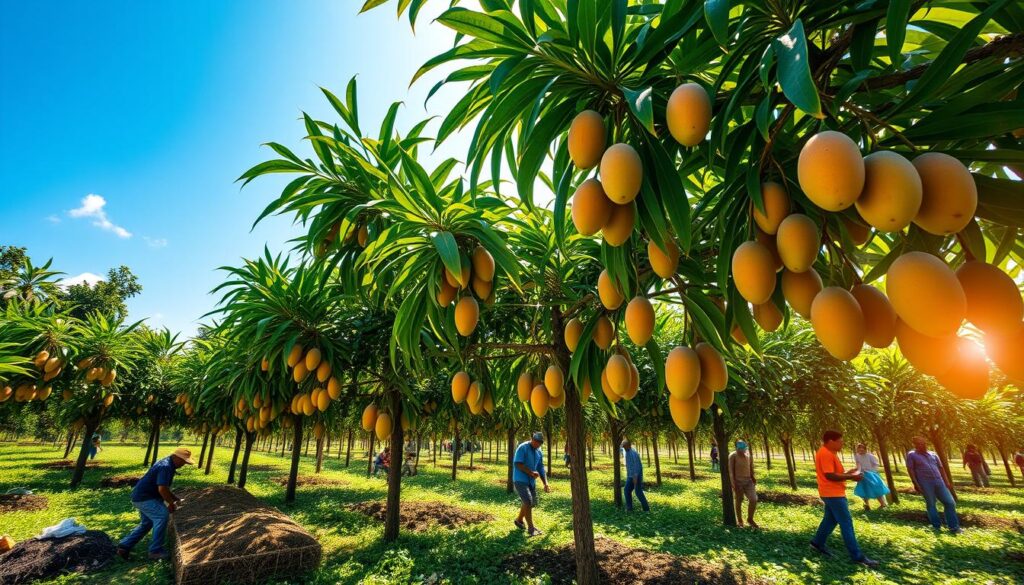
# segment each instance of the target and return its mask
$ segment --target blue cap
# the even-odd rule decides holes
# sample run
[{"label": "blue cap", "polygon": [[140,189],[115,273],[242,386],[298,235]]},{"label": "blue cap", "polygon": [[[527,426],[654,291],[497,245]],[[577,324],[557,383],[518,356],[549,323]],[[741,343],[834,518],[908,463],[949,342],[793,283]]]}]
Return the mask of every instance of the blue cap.
[{"label": "blue cap", "polygon": [[532,440],[542,443],[544,442],[544,436],[542,432],[538,431],[537,431],[532,434]]},{"label": "blue cap", "polygon": [[735,445],[737,450],[743,450],[747,449],[747,445],[745,441],[740,440],[735,443]]}]

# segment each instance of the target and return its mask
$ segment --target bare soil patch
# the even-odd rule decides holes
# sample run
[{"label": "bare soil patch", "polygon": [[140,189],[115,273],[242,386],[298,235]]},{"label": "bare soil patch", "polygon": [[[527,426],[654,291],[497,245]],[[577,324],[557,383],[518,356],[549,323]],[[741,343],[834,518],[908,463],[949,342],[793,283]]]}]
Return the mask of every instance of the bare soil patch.
[{"label": "bare soil patch", "polygon": [[[459,528],[466,525],[489,521],[495,518],[489,514],[468,510],[440,502],[434,501],[407,501],[401,503],[400,518],[400,523],[403,528],[416,531],[423,531],[432,526],[441,526],[447,528]],[[358,512],[371,517],[381,522],[385,521],[386,503],[377,501],[350,504],[347,508],[351,511]]]},{"label": "bare soil patch", "polygon": [[13,549],[0,555],[0,583],[15,585],[45,579],[51,579],[65,573],[86,573],[101,569],[111,562],[115,553],[115,546],[106,533],[100,531],[90,530],[81,535],[75,535],[64,538],[40,540],[33,538],[17,544]]},{"label": "bare soil patch", "polygon": [[475,465],[471,466],[467,465],[459,465],[457,470],[470,471],[487,471],[487,466]]},{"label": "bare soil patch", "polygon": [[[690,475],[688,471],[684,472],[670,471],[662,471],[661,475],[663,478],[676,479],[682,479],[689,480],[691,479]],[[706,479],[708,476],[704,474],[699,472],[695,472],[695,479],[698,480]]]},{"label": "bare soil patch", "polygon": [[758,491],[758,498],[759,502],[764,502],[785,505],[822,505],[820,498],[816,496],[805,494],[776,491]]},{"label": "bare soil patch", "polygon": [[[309,475],[303,476],[301,475],[296,478],[296,485],[300,487],[305,486],[341,486],[348,485],[348,482],[338,479],[315,475]],[[274,482],[281,486],[287,486],[288,482],[288,475],[273,477]]]},{"label": "bare soil patch", "polygon": [[[75,469],[76,461],[65,459],[36,464],[36,468],[47,469]],[[92,469],[105,467],[101,463],[95,460],[87,460],[85,464],[85,469]]]},{"label": "bare soil patch", "polygon": [[109,476],[102,479],[99,485],[104,488],[111,488],[134,487],[141,478],[141,476],[130,474],[118,474],[120,475]]},{"label": "bare soil patch", "polygon": [[45,496],[37,495],[0,494],[0,513],[20,511],[34,511],[47,509],[48,504],[48,500]]},{"label": "bare soil patch", "polygon": [[[969,512],[958,512],[961,528],[980,528],[1015,531],[1024,535],[1024,521],[996,516]],[[900,520],[922,523],[926,525],[931,524],[925,511],[918,511],[902,510],[904,511],[894,511],[889,515]]]},{"label": "bare soil patch", "polygon": [[280,469],[280,466],[262,464],[254,465],[250,464],[247,468],[247,472],[262,472],[275,471]]},{"label": "bare soil patch", "polygon": [[[747,575],[744,571],[716,563],[627,547],[615,541],[598,537],[595,542],[600,580],[605,583],[619,583],[635,585],[660,585],[703,584],[712,585],[755,584],[762,583]],[[501,567],[507,572],[518,575],[529,574],[534,575],[547,574],[554,585],[569,584],[575,581],[575,562],[573,544],[568,544],[550,549],[536,549],[510,556],[502,562]]]}]

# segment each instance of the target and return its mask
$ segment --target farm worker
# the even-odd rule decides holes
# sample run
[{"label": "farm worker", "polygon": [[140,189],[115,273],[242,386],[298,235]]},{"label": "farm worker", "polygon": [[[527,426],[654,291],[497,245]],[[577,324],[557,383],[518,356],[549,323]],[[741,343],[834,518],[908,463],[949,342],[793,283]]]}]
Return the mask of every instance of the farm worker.
[{"label": "farm worker", "polygon": [[626,512],[633,512],[633,502],[632,495],[635,488],[637,497],[641,504],[643,511],[648,512],[650,511],[649,505],[644,493],[643,488],[642,462],[639,453],[631,448],[631,443],[628,439],[624,439],[621,444],[626,471],[626,478],[624,488],[626,503]]},{"label": "farm worker", "polygon": [[879,562],[868,558],[860,549],[857,541],[846,495],[846,480],[861,481],[862,477],[858,472],[844,473],[844,468],[837,454],[843,447],[842,433],[829,429],[823,435],[823,445],[815,455],[815,466],[819,496],[824,504],[824,516],[815,535],[810,542],[811,548],[828,557],[833,556],[826,546],[827,539],[838,524],[840,528],[843,540],[853,562],[872,568],[879,566]]},{"label": "farm worker", "polygon": [[550,492],[543,461],[543,454],[540,448],[543,443],[544,438],[542,433],[538,431],[533,433],[530,441],[525,441],[517,447],[513,460],[513,480],[515,489],[522,502],[519,513],[513,524],[520,529],[528,529],[528,536],[534,536],[543,533],[533,525],[532,510],[538,503],[536,487],[536,479],[539,477],[543,483],[545,492]]},{"label": "farm worker", "polygon": [[942,465],[938,457],[934,452],[928,451],[926,439],[920,436],[915,436],[912,440],[915,448],[906,454],[906,467],[914,486],[915,492],[924,495],[928,516],[933,528],[937,531],[941,529],[941,524],[936,505],[936,499],[943,503],[945,519],[947,526],[952,533],[957,534],[961,532],[954,499],[951,494],[951,486],[948,479],[943,472]]},{"label": "farm worker", "polygon": [[735,442],[735,451],[728,456],[728,465],[730,480],[734,496],[736,514],[738,526],[743,527],[742,504],[745,496],[748,502],[747,524],[753,528],[760,528],[754,519],[757,502],[756,483],[752,457],[749,453],[747,443],[741,439]]},{"label": "farm worker", "polygon": [[712,443],[710,453],[711,467],[711,471],[719,471],[720,464],[719,461],[719,453],[717,445],[718,444]]},{"label": "farm worker", "polygon": [[973,482],[976,487],[989,487],[989,475],[986,463],[982,455],[978,450],[976,446],[972,444],[968,444],[963,457],[963,464],[965,468],[970,467]]},{"label": "farm worker", "polygon": [[1024,449],[1019,449],[1014,456],[1014,462],[1020,469],[1022,476],[1024,476]]},{"label": "farm worker", "polygon": [[888,487],[882,480],[878,472],[879,462],[876,456],[868,450],[864,442],[857,445],[854,457],[858,469],[864,478],[857,484],[854,494],[863,499],[865,511],[870,511],[870,499],[874,498],[878,500],[880,508],[887,508],[887,502],[885,497],[890,491]]},{"label": "farm worker", "polygon": [[373,476],[376,477],[381,470],[386,474],[388,473],[390,465],[390,447],[387,447],[377,455],[374,461],[373,472]]},{"label": "farm worker", "polygon": [[91,439],[91,444],[89,448],[89,458],[94,459],[98,452],[103,449],[100,448],[101,436],[99,433],[95,433]]},{"label": "farm worker", "polygon": [[166,527],[170,513],[174,512],[180,499],[170,489],[176,470],[186,464],[194,465],[190,450],[183,448],[178,448],[169,456],[154,463],[138,482],[131,493],[132,505],[140,512],[141,522],[132,532],[119,542],[116,552],[121,558],[128,560],[132,548],[152,529],[153,533],[148,555],[148,559],[161,560],[169,557],[163,546]]}]

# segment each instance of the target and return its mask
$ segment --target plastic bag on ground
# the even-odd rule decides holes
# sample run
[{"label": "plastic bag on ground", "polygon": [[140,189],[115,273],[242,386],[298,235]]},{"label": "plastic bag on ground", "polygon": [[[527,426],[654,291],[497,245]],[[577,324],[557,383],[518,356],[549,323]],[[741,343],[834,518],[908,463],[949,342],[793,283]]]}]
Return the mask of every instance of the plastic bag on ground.
[{"label": "plastic bag on ground", "polygon": [[85,527],[77,523],[76,518],[66,518],[57,524],[43,529],[41,533],[37,538],[42,539],[53,539],[67,537],[67,536],[84,534],[87,531]]}]

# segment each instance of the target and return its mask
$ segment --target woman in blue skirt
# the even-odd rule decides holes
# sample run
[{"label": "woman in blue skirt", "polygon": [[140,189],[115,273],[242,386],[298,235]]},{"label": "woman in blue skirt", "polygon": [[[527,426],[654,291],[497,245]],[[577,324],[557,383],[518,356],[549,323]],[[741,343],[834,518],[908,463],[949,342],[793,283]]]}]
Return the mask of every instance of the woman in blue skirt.
[{"label": "woman in blue skirt", "polygon": [[864,510],[870,511],[870,499],[877,499],[881,508],[887,507],[887,502],[885,496],[891,492],[878,473],[879,462],[876,456],[868,451],[864,443],[859,443],[856,448],[855,460],[858,468],[863,475],[863,479],[857,483],[854,494],[864,500]]}]

